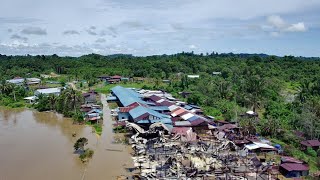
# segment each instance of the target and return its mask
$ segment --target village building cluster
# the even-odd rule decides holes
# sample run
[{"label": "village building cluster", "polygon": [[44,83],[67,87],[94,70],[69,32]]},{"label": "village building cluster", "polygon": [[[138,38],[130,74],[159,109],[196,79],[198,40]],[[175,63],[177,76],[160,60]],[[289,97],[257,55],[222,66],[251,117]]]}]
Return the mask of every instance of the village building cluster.
[{"label": "village building cluster", "polygon": [[[205,116],[201,108],[195,105],[186,103],[175,98],[167,92],[128,88],[117,86],[111,89],[112,93],[107,98],[107,102],[115,102],[120,106],[112,110],[112,114],[117,122],[114,126],[122,126],[132,130],[133,134],[129,141],[134,149],[133,160],[136,168],[140,169],[139,176],[149,179],[175,179],[179,178],[220,179],[275,179],[280,175],[288,178],[305,176],[309,174],[309,167],[307,163],[293,158],[285,156],[281,157],[281,161],[277,161],[274,157],[274,155],[282,152],[282,148],[279,144],[274,145],[268,140],[259,136],[244,136],[242,132],[242,128],[236,124],[232,124],[228,122],[215,120],[213,116]],[[303,143],[307,147],[317,143],[313,142]],[[248,111],[246,115],[257,116]]]}]

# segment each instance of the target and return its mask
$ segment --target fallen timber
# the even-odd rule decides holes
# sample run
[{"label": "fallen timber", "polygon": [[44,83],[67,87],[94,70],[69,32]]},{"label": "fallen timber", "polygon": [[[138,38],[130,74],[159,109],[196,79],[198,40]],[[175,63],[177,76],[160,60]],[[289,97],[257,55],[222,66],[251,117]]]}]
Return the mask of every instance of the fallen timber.
[{"label": "fallen timber", "polygon": [[[198,139],[194,140],[186,138],[181,138],[183,134],[167,136],[165,134],[166,129],[160,130],[148,129],[150,130],[142,130],[138,125],[131,123],[126,126],[134,132],[129,141],[134,151],[132,157],[135,169],[137,169],[139,178],[142,179],[218,179],[231,180],[270,179],[268,172],[270,165],[266,164],[257,166],[253,163],[254,154],[250,154],[245,150],[238,147],[231,141],[222,137],[218,134],[213,134],[212,138]],[[147,135],[152,134],[152,139]],[[158,136],[154,137],[155,133]],[[157,127],[161,127],[159,124]]]}]

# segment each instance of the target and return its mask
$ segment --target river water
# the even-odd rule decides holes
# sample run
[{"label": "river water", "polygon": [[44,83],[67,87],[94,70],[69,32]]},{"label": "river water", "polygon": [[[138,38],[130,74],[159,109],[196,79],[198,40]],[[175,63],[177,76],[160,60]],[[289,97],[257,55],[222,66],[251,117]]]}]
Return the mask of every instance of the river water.
[{"label": "river water", "polygon": [[[23,179],[30,180],[42,180],[46,179],[51,180],[78,180],[87,179],[98,180],[115,179],[120,175],[128,175],[124,167],[131,167],[131,160],[127,146],[120,144],[114,144],[114,135],[111,128],[112,122],[109,115],[109,109],[105,105],[104,110],[104,119],[103,132],[101,138],[92,132],[92,127],[72,124],[72,119],[64,118],[58,114],[50,112],[39,112],[27,109],[21,109],[17,110],[0,108],[0,180],[19,180]],[[86,146],[94,150],[94,156],[87,164],[83,164],[79,159],[77,155],[73,154],[73,144],[79,137],[86,137],[90,143]],[[76,137],[72,137],[72,133],[76,133]],[[110,151],[110,149],[116,150],[118,151]]]}]

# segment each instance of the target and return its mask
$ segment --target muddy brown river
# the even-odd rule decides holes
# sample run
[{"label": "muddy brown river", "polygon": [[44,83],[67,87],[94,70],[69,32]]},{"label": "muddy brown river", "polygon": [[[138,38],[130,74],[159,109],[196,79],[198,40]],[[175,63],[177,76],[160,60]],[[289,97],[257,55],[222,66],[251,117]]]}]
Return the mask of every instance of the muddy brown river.
[{"label": "muddy brown river", "polygon": [[[52,180],[102,180],[115,179],[120,175],[128,175],[124,167],[132,167],[128,147],[124,145],[114,143],[114,134],[111,127],[112,123],[109,110],[106,106],[104,109],[104,119],[103,132],[101,138],[92,132],[92,127],[72,124],[72,119],[63,118],[60,114],[49,112],[39,112],[27,109],[10,109],[0,108],[0,180]],[[94,156],[87,164],[83,164],[79,159],[77,155],[73,154],[73,144],[79,137],[86,137],[89,141],[88,147],[94,149]],[[75,131],[76,137],[71,136]]]}]

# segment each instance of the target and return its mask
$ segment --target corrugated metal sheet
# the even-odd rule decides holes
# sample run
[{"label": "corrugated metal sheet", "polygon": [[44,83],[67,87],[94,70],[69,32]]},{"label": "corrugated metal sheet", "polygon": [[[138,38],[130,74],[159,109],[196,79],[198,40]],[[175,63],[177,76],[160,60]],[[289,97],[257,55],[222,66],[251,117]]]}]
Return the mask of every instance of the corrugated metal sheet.
[{"label": "corrugated metal sheet", "polygon": [[166,106],[150,106],[149,108],[156,111],[169,111],[169,108]]},{"label": "corrugated metal sheet", "polygon": [[190,106],[186,105],[183,107],[188,110],[194,109]]},{"label": "corrugated metal sheet", "polygon": [[172,123],[171,119],[167,118],[162,118],[164,119],[154,120],[140,120],[136,123],[141,124],[150,124],[151,122],[151,124],[160,122],[164,124],[172,124]]},{"label": "corrugated metal sheet", "polygon": [[188,121],[176,121],[175,124],[175,126],[179,126],[190,127],[191,125],[192,124]]},{"label": "corrugated metal sheet", "polygon": [[305,140],[307,141],[302,141],[301,144],[309,147],[315,147],[320,146],[320,141],[318,140]]},{"label": "corrugated metal sheet", "polygon": [[177,109],[179,107],[175,105],[172,105],[168,107],[170,111],[173,111]]},{"label": "corrugated metal sheet", "polygon": [[168,107],[173,105],[175,104],[169,101],[166,100],[160,103],[157,103],[162,106],[167,106]]},{"label": "corrugated metal sheet", "polygon": [[199,119],[199,116],[193,116],[188,119],[187,120],[191,122],[197,119]]},{"label": "corrugated metal sheet", "polygon": [[127,106],[135,102],[140,102],[138,103],[146,104],[146,102],[141,99],[142,96],[138,93],[131,89],[124,88],[120,86],[117,86],[111,89],[113,93],[119,100],[123,106]]},{"label": "corrugated metal sheet", "polygon": [[186,120],[194,116],[194,114],[190,113],[188,113],[180,117],[183,119]]},{"label": "corrugated metal sheet", "polygon": [[134,119],[142,115],[147,113],[153,116],[160,118],[160,119],[165,118],[170,118],[170,116],[164,114],[158,113],[158,112],[148,108],[141,106],[139,106],[129,111],[130,116]]},{"label": "corrugated metal sheet", "polygon": [[171,114],[171,116],[173,116],[174,117],[179,115],[185,112],[186,112],[186,110],[181,108],[178,109]]},{"label": "corrugated metal sheet", "polygon": [[[192,126],[197,126],[205,122],[207,122],[203,119],[199,118],[195,120],[190,122]],[[188,120],[188,122],[189,122],[189,121]]]},{"label": "corrugated metal sheet", "polygon": [[61,92],[61,88],[50,88],[46,89],[39,89],[35,91],[38,92],[40,94],[53,94],[60,93]]},{"label": "corrugated metal sheet", "polygon": [[161,98],[161,97],[154,95],[153,95],[149,97],[153,102],[156,102],[160,100]]},{"label": "corrugated metal sheet", "polygon": [[288,171],[308,171],[309,169],[309,167],[308,166],[304,164],[292,163],[284,163],[280,165],[280,166]]}]

